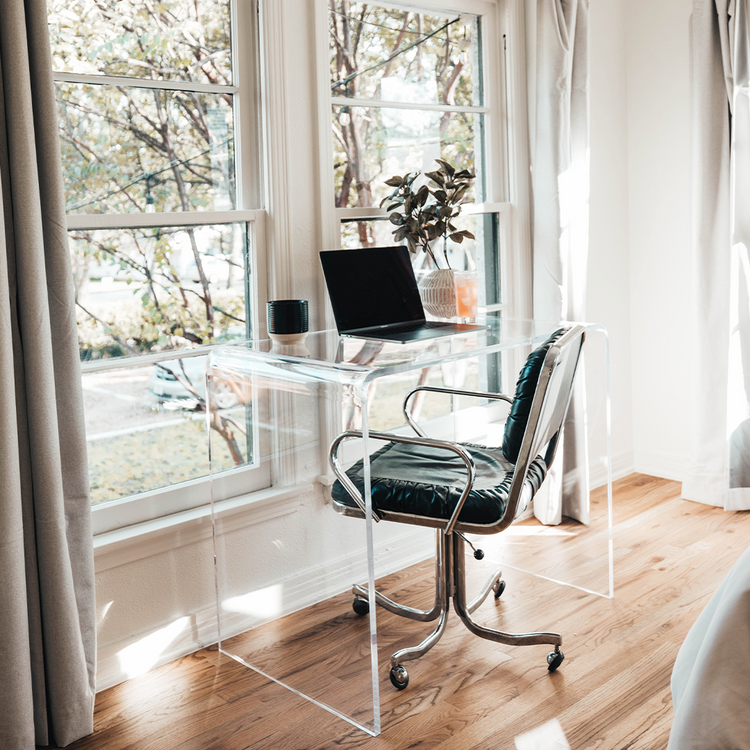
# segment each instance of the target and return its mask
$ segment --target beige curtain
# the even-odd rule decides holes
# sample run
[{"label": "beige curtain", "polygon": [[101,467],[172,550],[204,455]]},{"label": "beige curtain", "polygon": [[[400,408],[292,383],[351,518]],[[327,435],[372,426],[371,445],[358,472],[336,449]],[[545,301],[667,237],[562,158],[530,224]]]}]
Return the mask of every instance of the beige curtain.
[{"label": "beige curtain", "polygon": [[63,746],[92,731],[95,660],[95,619],[93,562],[86,454],[72,278],[67,243],[61,169],[45,0],[2,0],[0,15],[0,337],[0,633],[0,749],[27,750],[53,742]]},{"label": "beige curtain", "polygon": [[[589,163],[588,142],[588,0],[527,0],[527,39],[533,203],[533,312],[535,319],[547,321],[585,321],[588,238]],[[584,380],[582,367],[576,383],[556,463],[534,502],[534,515],[545,524],[559,524],[563,515],[588,523],[589,516],[589,493]]]}]

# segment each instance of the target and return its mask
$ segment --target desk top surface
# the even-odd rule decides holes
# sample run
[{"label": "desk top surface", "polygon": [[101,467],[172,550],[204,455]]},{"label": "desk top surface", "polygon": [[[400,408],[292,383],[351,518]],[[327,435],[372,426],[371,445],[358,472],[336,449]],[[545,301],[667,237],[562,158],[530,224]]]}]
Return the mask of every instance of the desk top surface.
[{"label": "desk top surface", "polygon": [[[282,367],[284,371],[321,379],[367,380],[400,372],[525,346],[531,346],[541,343],[560,327],[569,323],[505,318],[498,314],[482,316],[477,320],[480,330],[403,344],[339,336],[335,330],[309,332],[301,344],[284,346],[269,340],[248,340],[215,348],[209,358],[209,368],[249,374],[267,371],[269,367]],[[596,324],[581,324],[586,327],[601,328]]]}]

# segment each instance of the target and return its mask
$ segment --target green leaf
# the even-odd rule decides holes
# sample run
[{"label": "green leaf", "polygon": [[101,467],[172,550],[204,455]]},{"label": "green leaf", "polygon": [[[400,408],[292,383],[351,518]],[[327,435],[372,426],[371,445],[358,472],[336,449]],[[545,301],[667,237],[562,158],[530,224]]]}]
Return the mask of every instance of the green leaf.
[{"label": "green leaf", "polygon": [[[389,212],[399,208],[401,204],[399,203],[393,203],[385,209]],[[382,202],[384,202],[388,199],[384,199],[384,201]],[[382,208],[382,204],[381,202],[381,206]]]},{"label": "green leaf", "polygon": [[448,201],[448,196],[444,190],[440,189],[441,190],[435,190],[433,194],[435,198],[439,203],[444,204]]},{"label": "green leaf", "polygon": [[420,187],[416,195],[416,201],[418,206],[424,206],[430,193],[428,186],[424,185]]},{"label": "green leaf", "polygon": [[454,196],[454,203],[458,203],[464,196],[468,189],[469,185],[467,184],[463,184],[458,187]]},{"label": "green leaf", "polygon": [[389,221],[393,224],[399,226],[403,225],[406,221],[406,217],[396,213],[394,213],[389,216]]},{"label": "green leaf", "polygon": [[447,174],[451,177],[455,174],[455,168],[448,162],[441,159],[435,159],[435,161],[441,165]]},{"label": "green leaf", "polygon": [[455,232],[457,233],[450,234],[450,239],[459,244],[463,242],[464,236],[462,232]]},{"label": "green leaf", "polygon": [[402,183],[402,177],[398,176],[395,176],[385,181],[386,185],[394,187],[400,187]]},{"label": "green leaf", "polygon": [[462,232],[463,236],[469,239],[475,239],[475,236],[471,232],[467,230],[463,230]]}]

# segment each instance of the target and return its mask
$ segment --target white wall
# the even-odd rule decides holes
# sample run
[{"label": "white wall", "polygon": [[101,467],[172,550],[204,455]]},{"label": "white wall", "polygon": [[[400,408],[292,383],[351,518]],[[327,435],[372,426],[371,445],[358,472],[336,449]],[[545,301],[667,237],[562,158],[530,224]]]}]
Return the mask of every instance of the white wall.
[{"label": "white wall", "polygon": [[[628,135],[627,118],[628,99],[625,48],[625,0],[597,0],[590,5],[590,221],[587,320],[604,323],[610,339],[613,471],[617,477],[634,471],[632,413],[630,270],[629,249]],[[597,381],[601,382],[601,372],[596,371]]]},{"label": "white wall", "polygon": [[630,284],[632,339],[633,418],[636,471],[681,480],[685,461],[688,400],[685,370],[689,365],[689,305],[690,197],[689,106],[689,21],[692,0],[631,0],[627,3],[626,22],[627,55]]},{"label": "white wall", "polygon": [[616,474],[629,465],[636,471],[681,480],[686,448],[687,383],[684,376],[690,339],[686,326],[689,314],[690,181],[689,128],[689,20],[692,0],[599,0],[591,3],[590,71],[591,99],[591,195],[588,318],[605,323],[611,336],[613,451]]}]

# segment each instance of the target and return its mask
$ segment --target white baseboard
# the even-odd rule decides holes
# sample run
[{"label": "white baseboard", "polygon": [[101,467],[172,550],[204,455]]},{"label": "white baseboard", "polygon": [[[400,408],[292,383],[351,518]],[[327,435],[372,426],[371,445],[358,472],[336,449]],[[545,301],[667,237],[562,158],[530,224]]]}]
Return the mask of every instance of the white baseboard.
[{"label": "white baseboard", "polygon": [[[170,622],[161,624],[144,633],[98,648],[97,691],[101,691],[212,644],[217,641],[216,610],[214,604]],[[277,607],[272,616],[234,612],[222,614],[222,638],[226,639],[269,620],[283,616],[350,589],[353,583],[360,581],[362,564],[361,556],[348,555],[329,560],[322,564],[308,567],[285,579],[277,581],[271,587],[281,594],[274,603]],[[375,545],[376,576],[386,575],[426,559],[434,554],[434,536],[421,529],[408,531]]]},{"label": "white baseboard", "polygon": [[[632,450],[622,451],[612,456],[612,482],[627,476],[635,471],[635,465],[634,454]],[[591,465],[589,469],[590,487],[593,489],[605,485],[607,481],[607,470],[606,463],[602,462]]]},{"label": "white baseboard", "polygon": [[646,450],[638,449],[635,453],[635,472],[676,481],[683,481],[685,470],[685,464],[686,460],[684,455],[670,452],[650,449]]}]

